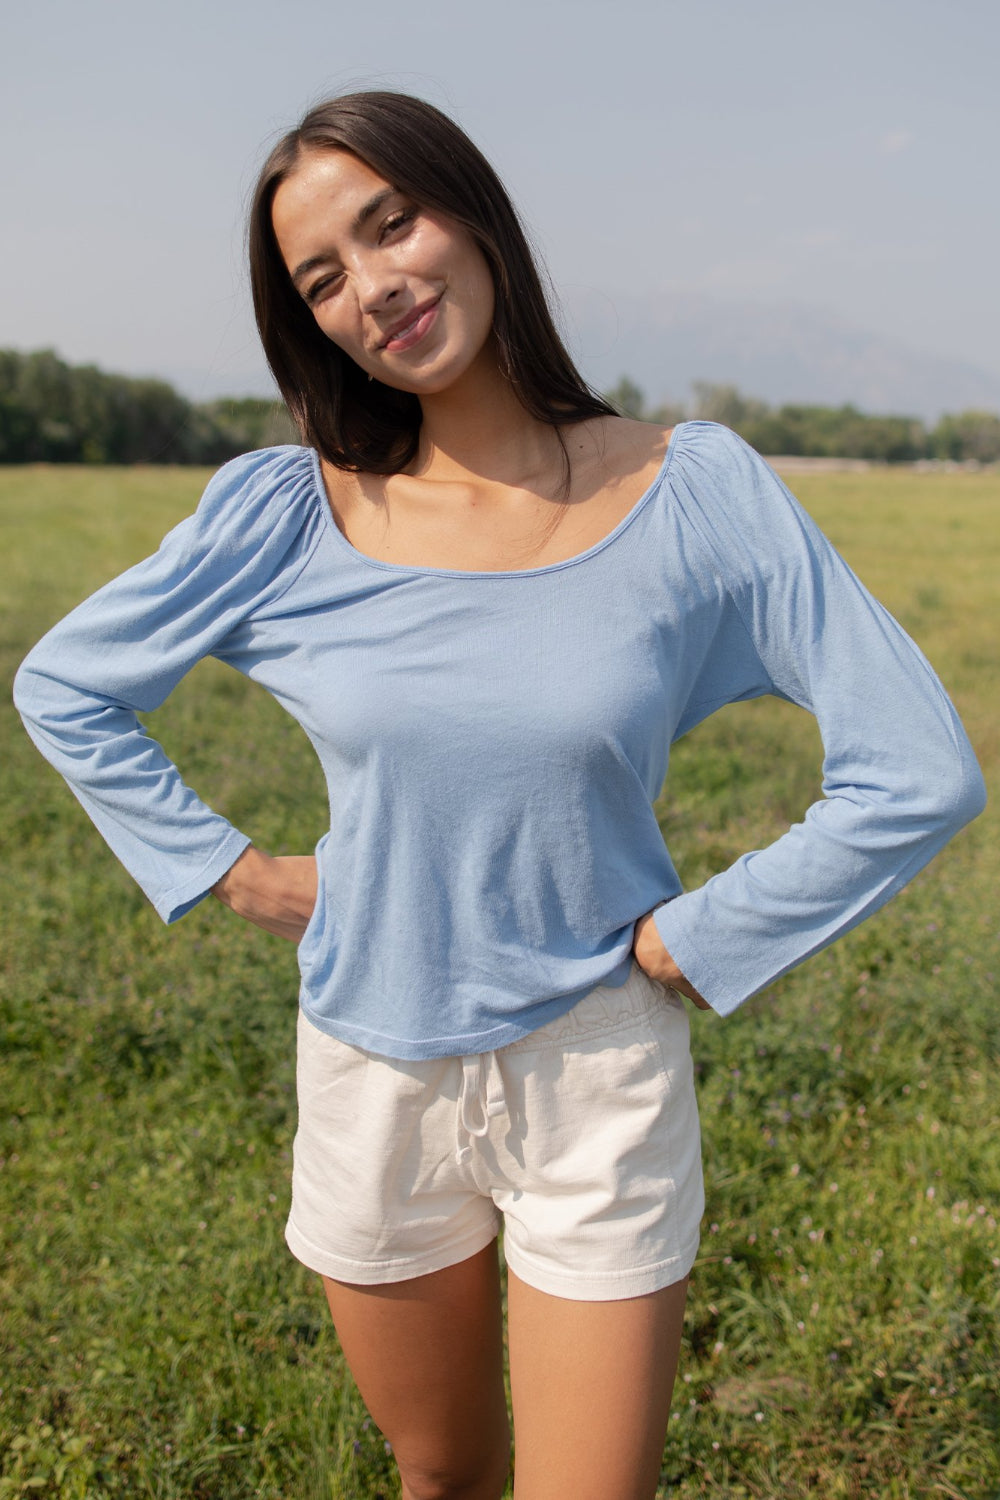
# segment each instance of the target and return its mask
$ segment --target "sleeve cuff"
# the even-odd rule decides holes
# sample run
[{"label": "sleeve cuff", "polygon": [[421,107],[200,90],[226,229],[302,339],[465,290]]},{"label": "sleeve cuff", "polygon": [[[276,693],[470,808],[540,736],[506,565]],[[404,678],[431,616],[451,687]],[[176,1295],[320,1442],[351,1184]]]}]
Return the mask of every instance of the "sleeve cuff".
[{"label": "sleeve cuff", "polygon": [[172,924],[196,906],[210,893],[211,889],[233,865],[240,856],[251,844],[252,840],[245,834],[233,829],[215,852],[212,858],[195,877],[153,901],[154,908],[165,923]]}]

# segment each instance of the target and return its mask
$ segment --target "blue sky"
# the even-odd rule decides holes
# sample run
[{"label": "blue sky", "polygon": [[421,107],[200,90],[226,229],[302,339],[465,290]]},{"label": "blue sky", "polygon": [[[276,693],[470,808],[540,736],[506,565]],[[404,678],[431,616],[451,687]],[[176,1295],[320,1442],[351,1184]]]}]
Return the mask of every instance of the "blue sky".
[{"label": "blue sky", "polygon": [[715,307],[800,307],[1000,376],[1000,196],[996,189],[1000,142],[1000,7],[992,0],[851,0],[844,3],[639,0],[510,0],[490,7],[444,0],[342,4],[337,0],[174,0],[169,4],[36,0],[7,13],[0,29],[0,114],[6,146],[0,166],[5,214],[0,346],[57,348],[65,357],[123,371],[165,374],[194,396],[267,388],[250,315],[242,251],[242,211],[256,168],[270,143],[315,99],[355,86],[390,86],[422,94],[453,114],[499,167],[545,256],[584,369],[596,379],[629,360],[629,341],[599,330],[654,315],[664,300]]}]

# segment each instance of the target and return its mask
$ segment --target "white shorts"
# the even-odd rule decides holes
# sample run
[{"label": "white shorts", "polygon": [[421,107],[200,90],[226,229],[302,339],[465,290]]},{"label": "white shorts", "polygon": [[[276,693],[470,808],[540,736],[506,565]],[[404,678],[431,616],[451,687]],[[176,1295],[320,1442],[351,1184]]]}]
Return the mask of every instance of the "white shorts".
[{"label": "white shorts", "polygon": [[484,1054],[418,1061],[390,1059],[350,1045],[319,1031],[300,1012],[298,1034],[298,1130],[295,1138],[291,1212],[285,1233],[289,1248],[307,1267],[339,1281],[369,1285],[406,1280],[456,1264],[490,1244],[503,1224],[505,1260],[519,1278],[541,1291],[576,1300],[611,1300],[643,1295],[685,1278],[696,1257],[704,1198],[687,1010],[679,994],[649,979],[635,963],[623,988],[596,987],[563,1016],[516,1042]]}]

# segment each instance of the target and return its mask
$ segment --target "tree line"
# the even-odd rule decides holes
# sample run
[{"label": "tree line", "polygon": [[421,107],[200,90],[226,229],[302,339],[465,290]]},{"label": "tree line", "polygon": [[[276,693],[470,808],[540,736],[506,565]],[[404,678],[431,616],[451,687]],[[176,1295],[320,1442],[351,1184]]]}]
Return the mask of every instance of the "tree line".
[{"label": "tree line", "polygon": [[[60,462],[102,464],[218,464],[249,449],[298,440],[291,418],[281,402],[257,398],[220,399],[204,403],[189,402],[166,381],[109,374],[92,365],[71,366],[49,349],[30,353],[0,349],[0,463]],[[788,404],[775,408],[728,385],[695,383],[691,405],[648,407],[643,392],[625,376],[606,396],[622,414],[671,425],[691,417],[720,421],[740,433],[754,447],[765,454],[842,457],[891,462],[936,459],[990,463],[1000,461],[1000,415],[979,410],[944,416],[931,428],[914,417],[869,415],[848,404],[840,407]]]},{"label": "tree line", "polygon": [[175,464],[219,464],[241,452],[276,443],[297,441],[294,427],[282,403],[258,398],[225,399],[192,404],[165,381],[106,373],[93,365],[71,366],[49,349],[27,353],[0,349],[0,463]]},{"label": "tree line", "polygon": [[891,463],[930,459],[987,463],[1000,462],[1000,415],[985,411],[968,411],[943,416],[931,427],[914,417],[865,414],[850,404],[838,407],[788,404],[775,408],[762,401],[742,395],[734,386],[695,382],[691,406],[667,405],[647,409],[643,391],[625,376],[606,396],[622,414],[671,426],[690,417],[718,421],[734,429],[759,452],[771,455],[852,458]]}]

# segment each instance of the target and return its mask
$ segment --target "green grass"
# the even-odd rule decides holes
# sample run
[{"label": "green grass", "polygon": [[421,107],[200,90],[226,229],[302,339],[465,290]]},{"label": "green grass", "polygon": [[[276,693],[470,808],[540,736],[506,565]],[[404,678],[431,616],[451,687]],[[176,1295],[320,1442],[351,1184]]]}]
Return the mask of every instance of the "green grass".
[{"label": "green grass", "polygon": [[[7,708],[2,719],[4,872],[0,1104],[0,1497],[372,1497],[396,1493],[391,1462],[345,1374],[317,1281],[283,1247],[294,1112],[293,1053],[297,981],[293,951],[208,902],[170,931],[162,927],[53,773],[41,761]],[[974,1500],[1000,1497],[1000,1011],[997,1006],[999,860],[991,810],[881,915],[726,1021],[698,1015],[694,1028],[708,1179],[708,1214],[689,1304],[682,1368],[663,1466],[663,1496],[946,1496]],[[997,756],[998,476],[878,472],[797,477],[796,489],[853,564],[918,638],[956,698],[990,778]],[[6,682],[28,644],[83,594],[145,552],[195,501],[205,476],[194,472],[49,469],[0,469],[4,554],[0,641]],[[811,720],[783,704],[760,702],[724,711],[679,745],[660,818],[689,884],[774,835],[816,794],[819,750]],[[305,738],[263,694],[217,664],[203,663],[156,716],[153,727],[208,799],[275,853],[310,848],[326,814],[321,780]]]}]

